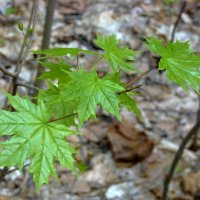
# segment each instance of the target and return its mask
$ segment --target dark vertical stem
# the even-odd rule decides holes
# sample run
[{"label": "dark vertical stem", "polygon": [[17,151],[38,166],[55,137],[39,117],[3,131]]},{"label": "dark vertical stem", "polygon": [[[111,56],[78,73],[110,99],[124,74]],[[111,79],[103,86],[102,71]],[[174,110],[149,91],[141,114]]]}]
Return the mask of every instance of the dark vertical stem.
[{"label": "dark vertical stem", "polygon": [[[53,20],[54,16],[54,12],[55,8],[56,0],[48,0],[46,10],[45,22],[43,34],[42,47],[40,48],[44,49],[48,49],[49,47],[51,35]],[[40,65],[39,65],[37,73],[37,77],[41,75],[44,71],[44,67]],[[42,80],[37,79],[35,83],[35,86],[41,88],[42,88],[43,82]]]},{"label": "dark vertical stem", "polygon": [[[169,172],[164,181],[163,196],[162,200],[168,200],[168,194],[169,186],[174,174],[174,172],[176,168],[179,161],[180,160],[186,146],[190,139],[196,135],[198,131],[200,124],[200,120],[198,120],[191,130],[189,132],[186,137],[185,137],[180,145],[178,150],[174,158],[170,169]],[[169,41],[173,42],[174,41],[175,33],[181,18],[181,16],[185,9],[187,4],[188,3],[184,0],[182,3],[177,19],[175,23],[172,31],[171,40]]]},{"label": "dark vertical stem", "polygon": [[181,6],[180,11],[178,15],[177,19],[175,23],[172,31],[171,40],[169,41],[173,42],[174,41],[175,33],[181,18],[182,13],[183,13],[185,8],[187,4],[186,1],[183,1]]},{"label": "dark vertical stem", "polygon": [[4,168],[0,170],[0,182],[2,182],[4,178],[7,174],[9,170],[9,168],[8,167],[4,167]]},{"label": "dark vertical stem", "polygon": [[173,177],[174,172],[179,161],[182,155],[187,144],[192,137],[198,132],[200,125],[200,121],[197,121],[196,123],[186,136],[183,140],[179,147],[179,148],[175,156],[170,169],[168,175],[167,175],[165,180],[164,183],[163,196],[162,200],[168,200],[168,192],[170,183]]},{"label": "dark vertical stem", "polygon": [[[195,150],[197,150],[198,146],[197,148],[198,133],[198,132],[194,135],[192,143],[190,147],[190,149]],[[200,121],[200,96],[198,96],[198,103],[199,103],[196,119],[198,121]]]},{"label": "dark vertical stem", "polygon": [[76,59],[77,57],[76,62],[77,60],[76,64],[78,71],[79,69],[79,54],[77,54],[77,55]]},{"label": "dark vertical stem", "polygon": [[55,6],[56,0],[48,0],[46,11],[45,24],[43,35],[42,48],[42,49],[46,49],[50,47],[49,46],[51,35],[53,21]]}]

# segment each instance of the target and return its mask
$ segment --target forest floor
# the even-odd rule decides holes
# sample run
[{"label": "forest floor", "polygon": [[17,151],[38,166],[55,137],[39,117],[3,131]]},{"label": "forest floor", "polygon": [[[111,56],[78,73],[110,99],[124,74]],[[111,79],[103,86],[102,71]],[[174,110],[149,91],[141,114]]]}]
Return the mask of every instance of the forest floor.
[{"label": "forest floor", "polygon": [[[43,186],[40,194],[37,193],[31,176],[27,174],[27,168],[22,172],[16,171],[6,176],[5,181],[0,183],[0,200],[104,200],[161,200],[164,179],[169,169],[173,158],[182,140],[196,122],[199,100],[198,96],[194,91],[190,91],[190,95],[185,94],[181,88],[172,83],[168,83],[164,72],[153,71],[137,83],[144,85],[137,90],[141,93],[136,98],[145,120],[141,121],[125,109],[121,111],[122,123],[102,111],[96,121],[88,121],[81,130],[81,135],[68,138],[74,146],[80,146],[79,158],[89,167],[88,171],[76,177],[68,170],[57,167],[59,179],[51,178],[49,185]],[[57,0],[56,10],[52,34],[51,47],[79,47],[87,49],[96,49],[93,41],[97,33],[102,34],[111,34],[115,33],[120,40],[131,48],[138,51],[134,65],[142,71],[147,70],[152,63],[152,56],[144,44],[144,38],[157,35],[165,40],[170,38],[173,27],[180,9],[181,2],[169,5],[160,0],[72,0]],[[7,0],[0,0],[0,64],[12,72],[15,67],[23,36],[16,26],[20,20],[26,27],[31,8],[32,1],[22,0],[14,0],[17,12],[6,16],[5,11],[11,1]],[[200,133],[197,142],[197,149],[192,150],[189,143],[177,168],[170,186],[169,196],[171,200],[200,200]],[[192,47],[200,54],[200,2],[189,0],[175,34],[175,38],[182,41],[190,40]],[[32,49],[41,49],[42,34],[45,14],[45,1],[40,0]],[[34,81],[38,64],[30,51],[19,79],[30,83]],[[2,108],[6,100],[2,90],[9,88],[10,80],[0,73],[0,105]],[[89,66],[95,60],[88,56],[84,56],[80,58],[80,65]],[[19,86],[19,94],[24,95],[32,92]],[[97,65],[98,71],[104,71],[107,65],[102,62]],[[136,76],[133,72],[122,77],[127,81]]]}]

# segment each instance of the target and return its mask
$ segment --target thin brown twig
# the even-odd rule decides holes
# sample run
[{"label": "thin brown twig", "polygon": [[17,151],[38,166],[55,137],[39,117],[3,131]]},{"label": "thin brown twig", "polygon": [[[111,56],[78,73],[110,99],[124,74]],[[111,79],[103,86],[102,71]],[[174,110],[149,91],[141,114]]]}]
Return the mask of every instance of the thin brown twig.
[{"label": "thin brown twig", "polygon": [[38,0],[34,0],[31,11],[31,13],[28,25],[26,31],[23,41],[20,51],[17,62],[17,65],[15,71],[18,75],[21,71],[21,62],[23,61],[22,59],[24,55],[24,52],[27,45],[28,47],[27,42],[27,40],[30,36],[29,31],[34,22],[33,22],[35,18],[34,16],[35,16],[37,10]]},{"label": "thin brown twig", "polygon": [[7,71],[4,67],[0,66],[0,72],[1,70],[4,74],[13,78],[15,78],[16,74],[11,72]]},{"label": "thin brown twig", "polygon": [[[13,86],[12,91],[12,95],[15,95],[17,91],[17,81],[20,73],[22,69],[23,63],[25,60],[27,53],[28,53],[31,42],[30,31],[32,26],[32,30],[33,30],[35,23],[36,19],[36,15],[38,4],[38,0],[34,0],[32,7],[31,13],[28,25],[26,31],[26,32],[22,45],[18,58],[18,59],[15,71],[16,75],[13,79],[12,84]],[[27,43],[28,40],[28,45]]]},{"label": "thin brown twig", "polygon": [[[8,171],[6,174],[7,175],[16,171],[20,169],[17,167],[13,169]],[[30,165],[30,163],[25,165],[24,164],[24,168]]]},{"label": "thin brown twig", "polygon": [[179,148],[174,158],[170,169],[168,174],[165,179],[164,183],[163,194],[163,198],[161,199],[165,200],[168,200],[168,195],[169,185],[173,177],[173,175],[175,171],[177,165],[179,161],[180,160],[186,146],[191,138],[198,132],[200,125],[200,121],[197,121],[196,123],[186,136],[183,140],[179,147]]},{"label": "thin brown twig", "polygon": [[140,75],[134,79],[133,79],[126,84],[126,88],[127,87],[131,85],[139,80],[143,77],[145,76],[154,69],[156,68],[152,67],[151,68],[147,70]]},{"label": "thin brown twig", "polygon": [[[179,161],[180,160],[186,146],[190,139],[196,135],[199,129],[200,124],[200,120],[198,119],[196,123],[183,140],[179,147],[179,148],[175,156],[168,174],[165,179],[164,183],[163,194],[163,200],[168,200],[168,192],[170,183],[173,177],[173,175]],[[178,15],[177,19],[175,23],[172,31],[171,40],[169,41],[173,42],[175,37],[175,33],[181,18],[183,12],[186,7],[187,3],[186,1],[183,1]]]},{"label": "thin brown twig", "polygon": [[171,36],[171,40],[169,41],[173,42],[174,41],[175,33],[181,18],[182,14],[184,11],[186,7],[187,3],[186,1],[183,1],[181,7],[176,21],[173,28]]},{"label": "thin brown twig", "polygon": [[[1,170],[0,171],[0,182],[3,180],[5,176],[18,170],[20,169],[17,167],[13,169],[10,170],[6,167],[5,167]],[[30,165],[31,164],[26,164],[25,166],[24,164],[24,168]]]},{"label": "thin brown twig", "polygon": [[27,45],[27,48],[25,49],[24,56],[23,55],[22,59],[21,65],[23,65],[28,54],[29,50],[30,50],[33,39],[33,32],[35,29],[36,19],[37,13],[37,9],[39,2],[39,0],[37,0],[34,8],[35,12],[32,19],[32,27],[29,29],[27,29],[27,36],[29,36],[29,41]]},{"label": "thin brown twig", "polygon": [[120,95],[121,95],[121,94],[129,92],[133,90],[141,87],[142,86],[144,85],[141,84],[139,85],[137,85],[129,88],[122,91],[120,91],[115,94]]},{"label": "thin brown twig", "polygon": [[[195,150],[199,149],[198,148],[197,142],[198,138],[198,132],[194,135],[192,143],[190,146],[190,149]],[[196,120],[199,121],[200,121],[200,95],[198,98],[199,103],[198,110],[196,116]]]},{"label": "thin brown twig", "polygon": [[18,86],[22,86],[23,87],[30,88],[30,89],[38,91],[40,88],[37,87],[29,84],[28,83],[20,82],[18,80],[17,85]]}]

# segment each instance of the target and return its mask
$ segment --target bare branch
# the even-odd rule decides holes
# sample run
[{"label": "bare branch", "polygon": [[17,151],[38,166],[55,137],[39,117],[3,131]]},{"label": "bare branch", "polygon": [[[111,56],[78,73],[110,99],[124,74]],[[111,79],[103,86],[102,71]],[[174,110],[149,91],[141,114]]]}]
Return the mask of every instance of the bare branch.
[{"label": "bare branch", "polygon": [[117,95],[121,95],[121,94],[129,92],[133,90],[141,87],[142,86],[144,85],[139,84],[141,85],[137,85],[126,89],[122,91],[117,92]]},{"label": "bare branch", "polygon": [[182,13],[183,13],[185,8],[187,4],[187,3],[188,2],[184,1],[183,0],[181,8],[178,15],[177,19],[175,23],[172,31],[171,40],[169,41],[173,42],[174,41],[175,33],[181,18]]},{"label": "bare branch", "polygon": [[15,71],[16,75],[13,79],[13,84],[12,95],[15,95],[17,91],[17,81],[20,73],[22,69],[22,67],[28,52],[32,41],[32,32],[30,35],[30,30],[33,31],[34,29],[36,18],[37,9],[38,5],[38,0],[34,0],[32,7],[31,13],[28,25],[26,31],[26,32],[21,48],[18,58],[18,59]]},{"label": "bare branch", "polygon": [[186,137],[185,137],[180,145],[178,150],[175,156],[170,169],[168,175],[167,174],[165,181],[164,181],[163,198],[161,199],[165,200],[168,200],[168,195],[169,185],[173,177],[173,175],[179,161],[180,160],[186,146],[190,139],[198,132],[200,125],[200,121],[198,121],[189,132]]},{"label": "bare branch", "polygon": [[4,168],[0,170],[0,182],[4,180],[4,178],[9,170],[9,168],[8,167],[4,167]]},{"label": "bare branch", "polygon": [[[7,171],[6,175],[7,175],[16,171],[20,169],[17,167],[13,169],[12,169],[8,171]],[[29,164],[25,164],[24,167],[24,168],[30,165],[30,162]]]},{"label": "bare branch", "polygon": [[[45,20],[45,24],[43,34],[42,47],[40,48],[44,49],[48,49],[49,47],[51,35],[53,21],[54,13],[55,8],[56,0],[48,0],[47,2],[46,13]],[[40,65],[39,64],[36,77],[39,77],[44,71],[44,67]],[[45,81],[38,79],[37,79],[35,83],[35,86],[42,88],[43,82]]]},{"label": "bare branch", "polygon": [[27,83],[21,82],[18,81],[17,84],[17,86],[20,86],[32,89],[36,91],[37,91],[41,88],[39,88],[35,86],[33,86]]},{"label": "bare branch", "polygon": [[[21,67],[22,69],[21,63],[22,63],[24,58],[25,52],[27,49],[26,47],[30,45],[26,43],[28,42],[27,41],[30,36],[30,30],[33,28],[35,21],[36,18],[35,17],[37,9],[38,4],[38,0],[34,0],[31,11],[31,13],[28,25],[27,27],[25,36],[22,44],[18,58],[17,65],[15,70],[18,75],[19,75],[20,71],[21,73]],[[30,44],[30,39],[29,42]]]},{"label": "bare branch", "polygon": [[11,72],[7,71],[4,67],[0,66],[0,71],[1,71],[6,75],[11,77],[14,78],[16,77],[16,74]]},{"label": "bare branch", "polygon": [[147,70],[140,75],[134,79],[130,81],[126,84],[127,87],[138,81],[149,73],[154,69],[156,68],[152,67],[151,68]]},{"label": "bare branch", "polygon": [[[198,148],[197,142],[198,138],[198,132],[194,135],[192,143],[190,146],[190,149],[193,150],[197,150]],[[200,95],[198,98],[199,103],[196,119],[198,121],[200,121]]]}]

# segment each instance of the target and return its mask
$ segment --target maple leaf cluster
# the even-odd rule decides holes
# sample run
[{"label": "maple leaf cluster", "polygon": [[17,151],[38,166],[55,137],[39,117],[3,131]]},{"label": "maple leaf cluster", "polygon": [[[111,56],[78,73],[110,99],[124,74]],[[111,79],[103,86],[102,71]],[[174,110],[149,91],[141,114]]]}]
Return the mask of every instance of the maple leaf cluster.
[{"label": "maple leaf cluster", "polygon": [[[127,88],[126,84],[120,80],[121,71],[139,71],[133,65],[134,57],[137,52],[130,49],[126,46],[121,47],[120,42],[115,35],[102,37],[98,36],[94,43],[102,50],[98,52],[76,48],[56,48],[45,50],[38,50],[33,53],[40,55],[39,60],[40,64],[48,69],[38,78],[48,80],[48,90],[40,90],[37,98],[38,102],[37,104],[32,103],[28,98],[22,98],[17,95],[13,96],[7,94],[10,103],[16,112],[11,112],[3,110],[0,111],[0,136],[11,136],[7,140],[0,143],[2,149],[0,153],[0,166],[18,166],[21,170],[26,162],[30,160],[29,172],[33,174],[34,180],[39,191],[42,184],[48,183],[50,175],[56,175],[55,161],[58,161],[63,167],[67,167],[75,174],[77,174],[77,169],[81,169],[81,164],[76,162],[75,157],[76,149],[69,144],[67,137],[77,133],[72,130],[71,126],[81,127],[83,123],[90,119],[96,118],[96,110],[99,105],[108,113],[113,115],[120,120],[120,112],[121,108],[126,107],[129,111],[133,112],[142,120],[141,112],[134,97],[138,94]],[[164,46],[161,40],[154,37],[147,39],[147,46],[151,52],[158,54],[161,57],[158,68],[160,70],[166,70],[167,77],[169,81],[173,81],[180,86],[187,92],[190,87],[199,93],[200,77],[199,69],[200,65],[200,56],[196,54],[190,47],[188,42],[183,42],[177,41],[174,43],[169,42]],[[66,62],[66,58],[72,58],[77,57],[81,54],[86,54],[99,57],[105,61],[111,67],[112,71],[107,73],[101,78],[94,69],[94,65],[92,70],[86,70],[81,66],[74,66],[70,63]]]}]

